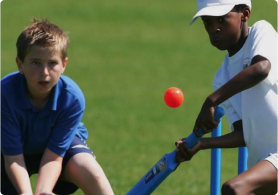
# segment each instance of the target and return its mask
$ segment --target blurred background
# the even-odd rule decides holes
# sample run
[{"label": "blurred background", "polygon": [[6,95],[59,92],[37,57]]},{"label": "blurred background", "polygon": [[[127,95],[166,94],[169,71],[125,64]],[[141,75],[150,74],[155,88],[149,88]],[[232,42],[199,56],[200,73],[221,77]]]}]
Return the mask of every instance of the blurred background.
[{"label": "blurred background", "polygon": [[[219,51],[210,45],[208,37],[199,18],[191,27],[189,23],[196,10],[196,4],[194,0],[142,0],[138,1],[130,0],[97,0],[91,1],[57,0],[4,0],[1,5],[1,76],[17,70],[15,61],[16,53],[16,40],[24,28],[29,25],[33,17],[46,18],[59,26],[68,33],[70,38],[69,54],[69,62],[65,74],[75,80],[83,91],[86,98],[86,110],[83,120],[89,132],[89,138],[87,142],[96,155],[98,161],[104,170],[114,190],[115,194],[119,195],[126,194],[145,173],[166,153],[171,152],[175,147],[175,141],[190,134],[202,104],[208,94],[212,92],[212,80],[226,53]],[[184,163],[161,184],[153,194],[158,195],[176,195],[180,194],[195,195],[204,195],[209,194],[210,168],[210,151],[200,151],[190,162]],[[253,5],[251,17],[249,21],[250,26],[259,20],[268,20],[277,30],[277,2],[273,0],[253,0]],[[237,174],[237,149],[224,149],[222,153],[222,183]],[[166,106],[163,100],[163,96],[166,89],[173,86],[178,87],[183,91],[185,98],[183,105],[177,109],[173,109]],[[231,132],[224,118],[223,123],[223,134]],[[35,190],[36,176],[32,176],[32,185]],[[80,189],[75,195],[83,195]]]}]

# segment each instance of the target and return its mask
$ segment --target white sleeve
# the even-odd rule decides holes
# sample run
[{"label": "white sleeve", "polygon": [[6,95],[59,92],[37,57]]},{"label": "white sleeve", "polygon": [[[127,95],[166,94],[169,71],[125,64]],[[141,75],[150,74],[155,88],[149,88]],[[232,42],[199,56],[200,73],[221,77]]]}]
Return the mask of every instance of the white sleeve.
[{"label": "white sleeve", "polygon": [[[241,120],[240,116],[238,114],[234,108],[229,98],[228,100],[224,101],[220,106],[224,109],[225,113],[225,115],[224,115],[227,120],[228,123],[232,131],[233,129],[234,131],[233,124],[235,122]],[[219,70],[217,72],[214,78],[213,83],[213,90],[215,91],[223,85],[224,83],[221,82],[221,78],[225,75],[221,74],[221,70],[223,67],[221,66]]]},{"label": "white sleeve", "polygon": [[276,83],[278,81],[277,56],[277,33],[273,27],[268,22],[264,21],[259,21],[253,25],[252,29],[250,32],[250,37],[252,41],[251,46],[250,56],[251,60],[254,57],[258,55],[262,56],[269,60],[271,64],[271,69],[268,76],[265,80],[268,84],[272,85]]},{"label": "white sleeve", "polygon": [[232,131],[233,130],[234,130],[233,124],[237,121],[241,120],[241,119],[233,107],[231,103],[228,98],[228,100],[227,100],[220,105],[224,110],[225,112],[225,117],[227,120],[228,124]]}]

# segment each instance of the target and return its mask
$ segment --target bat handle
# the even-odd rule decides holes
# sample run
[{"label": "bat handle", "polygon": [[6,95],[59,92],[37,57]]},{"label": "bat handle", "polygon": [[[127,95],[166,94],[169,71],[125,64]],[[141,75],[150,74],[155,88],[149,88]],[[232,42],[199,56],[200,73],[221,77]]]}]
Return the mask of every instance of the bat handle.
[{"label": "bat handle", "polygon": [[[185,142],[189,148],[191,148],[202,138],[200,137],[196,136],[193,132],[186,138]],[[214,119],[216,121],[220,120],[221,118],[222,117],[223,117],[225,113],[223,109],[219,106],[217,106],[215,110]],[[202,130],[201,129],[200,127],[198,130],[200,134],[204,134]]]}]

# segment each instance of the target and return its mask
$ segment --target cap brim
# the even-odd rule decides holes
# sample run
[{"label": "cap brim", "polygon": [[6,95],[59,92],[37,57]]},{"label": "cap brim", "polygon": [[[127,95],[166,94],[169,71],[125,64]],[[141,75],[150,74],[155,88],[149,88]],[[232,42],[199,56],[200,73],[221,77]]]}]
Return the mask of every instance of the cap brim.
[{"label": "cap brim", "polygon": [[203,16],[222,16],[226,14],[231,11],[234,7],[236,5],[232,4],[230,5],[224,5],[212,6],[204,8],[198,11],[196,15],[191,19],[190,24],[191,25],[198,17]]}]

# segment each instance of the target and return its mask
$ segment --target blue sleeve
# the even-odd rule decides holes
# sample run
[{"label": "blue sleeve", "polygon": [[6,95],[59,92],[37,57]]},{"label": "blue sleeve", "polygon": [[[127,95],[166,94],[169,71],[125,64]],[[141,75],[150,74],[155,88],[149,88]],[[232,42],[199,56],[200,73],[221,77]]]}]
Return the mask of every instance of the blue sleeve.
[{"label": "blue sleeve", "polygon": [[65,155],[66,151],[69,147],[77,132],[78,126],[82,118],[84,111],[84,106],[80,101],[76,100],[75,100],[62,111],[61,112],[52,131],[47,147],[49,149],[53,152],[63,157]]},{"label": "blue sleeve", "polygon": [[18,155],[23,153],[23,143],[21,135],[20,126],[18,120],[16,120],[15,116],[16,116],[14,112],[17,110],[10,107],[11,106],[5,99],[5,97],[1,96],[1,152],[6,155]]}]

